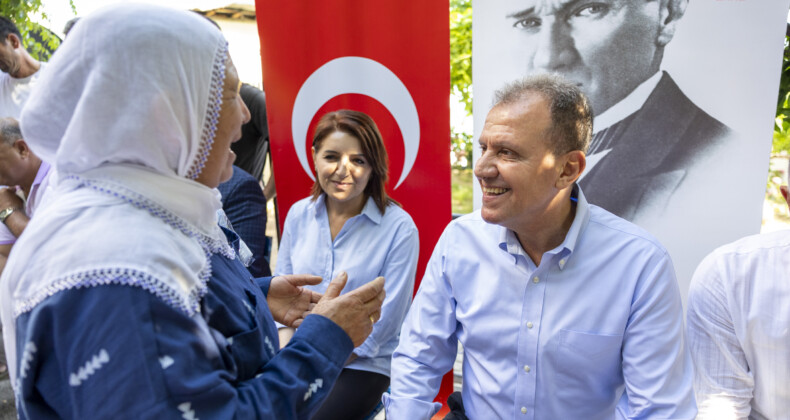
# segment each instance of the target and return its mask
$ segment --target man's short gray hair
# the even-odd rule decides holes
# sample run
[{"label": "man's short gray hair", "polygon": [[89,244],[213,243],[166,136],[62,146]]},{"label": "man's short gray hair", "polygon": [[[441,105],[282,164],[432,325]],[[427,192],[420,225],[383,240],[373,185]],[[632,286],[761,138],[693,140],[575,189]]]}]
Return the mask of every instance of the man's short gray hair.
[{"label": "man's short gray hair", "polygon": [[9,117],[5,118],[0,118],[0,141],[1,141],[10,146],[12,146],[18,140],[23,138],[21,132],[19,123],[16,119]]},{"label": "man's short gray hair", "polygon": [[592,127],[593,113],[588,99],[575,84],[556,74],[540,74],[526,77],[512,82],[495,92],[494,107],[518,102],[531,93],[541,94],[549,103],[552,124],[548,131],[547,136],[552,143],[555,154],[560,155],[575,150],[579,150],[586,153],[592,136]]}]

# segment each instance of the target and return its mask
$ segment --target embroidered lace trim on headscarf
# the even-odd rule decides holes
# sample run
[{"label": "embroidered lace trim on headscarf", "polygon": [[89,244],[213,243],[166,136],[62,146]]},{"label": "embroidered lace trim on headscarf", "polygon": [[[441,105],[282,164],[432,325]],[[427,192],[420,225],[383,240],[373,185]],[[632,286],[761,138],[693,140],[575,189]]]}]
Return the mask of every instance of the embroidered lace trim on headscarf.
[{"label": "embroidered lace trim on headscarf", "polygon": [[200,175],[213,145],[220,113],[226,68],[225,64],[228,54],[228,47],[226,41],[216,56],[214,62],[210,88],[207,114],[202,131],[201,141],[201,145],[198,150],[197,157],[186,174],[186,177],[194,180]]},{"label": "embroidered lace trim on headscarf", "polygon": [[[76,175],[69,175],[63,179],[77,181],[81,186],[85,186],[102,193],[122,199],[137,208],[145,210],[155,217],[160,219],[172,227],[179,230],[187,236],[196,239],[209,256],[213,254],[221,254],[227,258],[235,259],[235,252],[218,229],[214,231],[215,237],[201,232],[193,227],[182,218],[144,196],[130,189],[107,180],[85,179]],[[221,235],[216,235],[217,231]]]},{"label": "embroidered lace trim on headscarf", "polygon": [[50,283],[45,289],[37,291],[32,297],[17,303],[14,309],[14,318],[31,310],[45,299],[59,292],[70,289],[107,285],[122,285],[139,287],[154,295],[170,306],[180,310],[190,317],[199,311],[200,300],[205,294],[207,289],[206,285],[211,274],[210,261],[200,276],[200,286],[196,288],[186,297],[162,281],[144,272],[128,268],[112,268],[91,270],[67,275]]}]

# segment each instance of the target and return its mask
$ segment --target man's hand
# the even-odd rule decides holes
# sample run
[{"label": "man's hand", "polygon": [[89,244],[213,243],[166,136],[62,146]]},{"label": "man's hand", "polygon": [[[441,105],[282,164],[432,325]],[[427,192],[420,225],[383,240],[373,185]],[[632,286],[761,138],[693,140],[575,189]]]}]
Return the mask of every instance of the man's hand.
[{"label": "man's hand", "polygon": [[10,207],[16,209],[11,215],[6,218],[4,222],[9,231],[17,238],[22,234],[30,219],[25,212],[25,205],[21,195],[23,194],[21,188],[17,187],[10,187],[8,188],[0,188],[0,210],[2,210]]},{"label": "man's hand", "polygon": [[381,306],[385,298],[384,283],[384,278],[380,277],[352,291],[341,296],[340,294],[348,279],[347,273],[343,272],[332,281],[322,297],[312,310],[314,314],[325,316],[340,326],[350,337],[355,347],[361,345],[372,331],[373,325],[380,317]]},{"label": "man's hand", "polygon": [[287,326],[295,328],[299,326],[304,318],[321,298],[321,295],[308,289],[300,287],[306,285],[314,285],[318,284],[323,280],[320,276],[306,275],[287,275],[274,277],[271,281],[267,297],[267,302],[271,312],[275,320]]},{"label": "man's hand", "polygon": [[4,187],[0,189],[0,210],[11,207],[12,208],[20,209],[24,209],[25,206],[23,201],[17,193],[17,187]]}]

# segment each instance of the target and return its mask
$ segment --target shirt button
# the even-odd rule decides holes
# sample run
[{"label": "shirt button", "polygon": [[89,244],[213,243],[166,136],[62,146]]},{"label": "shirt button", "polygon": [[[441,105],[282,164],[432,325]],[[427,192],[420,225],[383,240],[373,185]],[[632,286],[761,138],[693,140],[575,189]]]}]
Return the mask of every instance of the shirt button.
[{"label": "shirt button", "polygon": [[521,410],[522,414],[526,414],[527,412],[527,411],[526,407],[522,407]]},{"label": "shirt button", "polygon": [[561,268],[562,267],[565,265],[566,261],[565,259],[561,259],[559,262]]},{"label": "shirt button", "polygon": [[527,322],[526,325],[529,329],[532,329],[533,327],[533,323],[531,322]]},{"label": "shirt button", "polygon": [[537,276],[536,275],[533,279],[533,283],[538,283],[539,281],[539,277]]},{"label": "shirt button", "polygon": [[525,365],[523,368],[525,372],[530,372],[531,368],[529,367],[531,366]]}]

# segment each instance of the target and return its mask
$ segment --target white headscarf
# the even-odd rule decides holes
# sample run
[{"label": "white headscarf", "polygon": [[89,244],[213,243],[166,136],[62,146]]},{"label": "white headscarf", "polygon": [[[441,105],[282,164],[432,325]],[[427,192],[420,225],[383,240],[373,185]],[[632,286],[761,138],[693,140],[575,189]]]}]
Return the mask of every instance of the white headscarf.
[{"label": "white headscarf", "polygon": [[39,157],[54,164],[58,179],[13,250],[3,274],[0,301],[5,342],[12,382],[16,379],[16,346],[15,319],[53,295],[67,289],[110,284],[119,284],[140,287],[190,316],[196,314],[210,274],[209,254],[220,252],[232,258],[233,254],[216,222],[216,211],[222,206],[215,191],[192,180],[199,175],[213,142],[222,99],[228,45],[218,29],[200,15],[156,6],[127,4],[108,7],[82,19],[43,70],[20,119],[24,139]]}]

